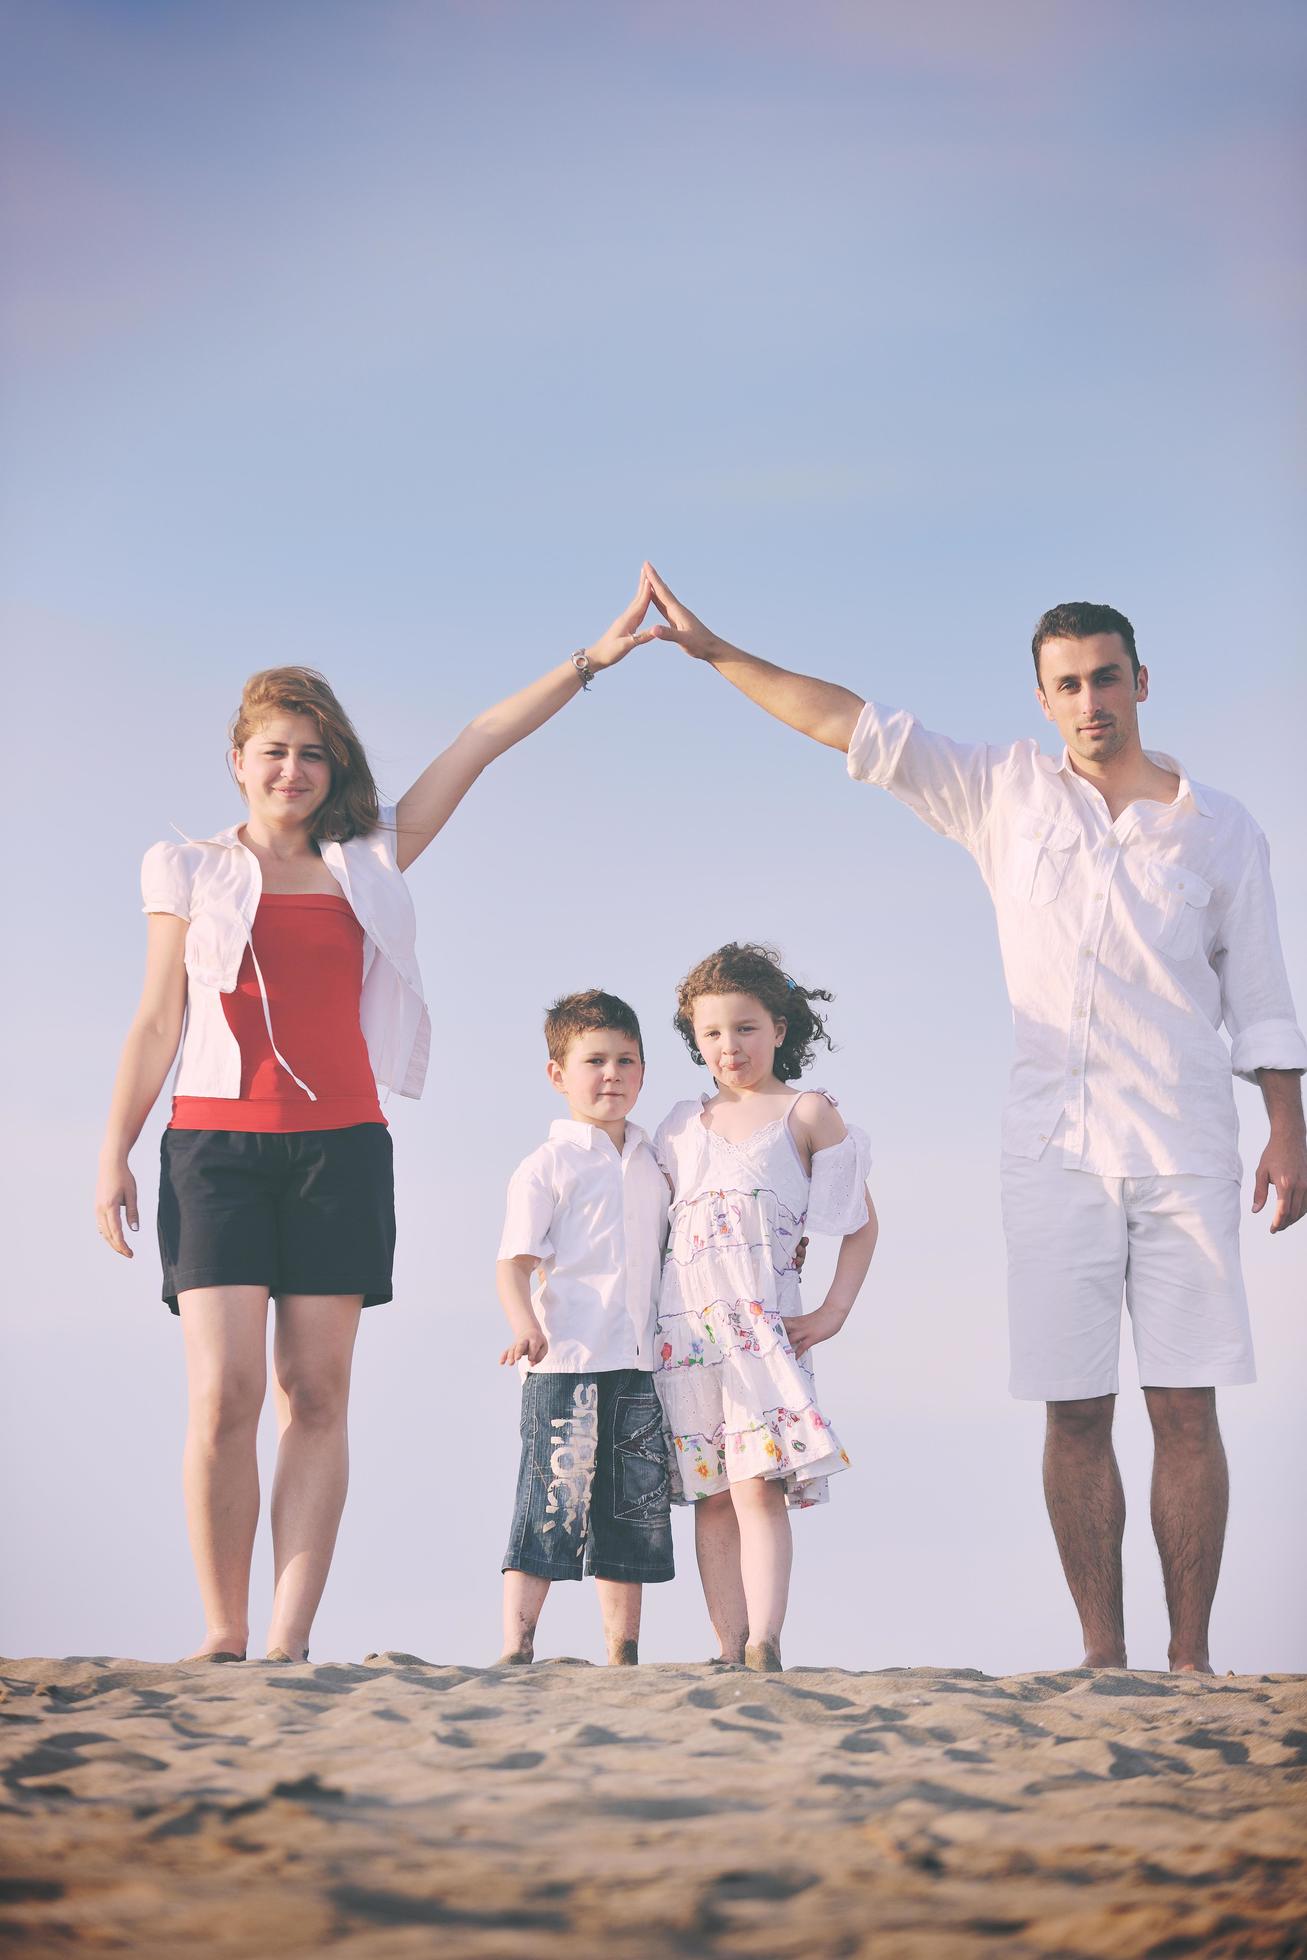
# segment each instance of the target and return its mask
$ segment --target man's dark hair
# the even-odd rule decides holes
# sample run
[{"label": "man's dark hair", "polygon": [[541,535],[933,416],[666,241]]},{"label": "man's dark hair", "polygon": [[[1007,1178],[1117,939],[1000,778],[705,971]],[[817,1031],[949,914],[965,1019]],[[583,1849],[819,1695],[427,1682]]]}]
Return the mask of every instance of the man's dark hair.
[{"label": "man's dark hair", "polygon": [[1037,623],[1032,642],[1032,650],[1037,678],[1041,687],[1040,654],[1043,644],[1050,639],[1083,639],[1099,634],[1118,634],[1131,660],[1133,675],[1137,681],[1140,664],[1137,654],[1133,627],[1125,615],[1108,605],[1082,601],[1063,603],[1045,612]]},{"label": "man's dark hair", "polygon": [[645,1058],[639,1022],[634,1010],[623,1000],[601,989],[590,989],[557,998],[546,1012],[544,1026],[549,1056],[552,1061],[562,1064],[573,1040],[581,1035],[610,1030],[627,1036],[637,1044],[642,1064]]}]

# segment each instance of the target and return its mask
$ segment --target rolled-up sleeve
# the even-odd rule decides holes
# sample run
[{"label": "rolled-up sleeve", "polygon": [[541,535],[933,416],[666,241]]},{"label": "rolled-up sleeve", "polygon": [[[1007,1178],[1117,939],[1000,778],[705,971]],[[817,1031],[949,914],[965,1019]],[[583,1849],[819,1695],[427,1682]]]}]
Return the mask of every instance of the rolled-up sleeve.
[{"label": "rolled-up sleeve", "polygon": [[524,1161],[510,1179],[503,1226],[497,1257],[502,1261],[523,1256],[546,1258],[553,1252],[551,1233],[556,1204],[553,1179],[546,1164],[534,1157]]},{"label": "rolled-up sleeve", "polygon": [[1212,959],[1220,980],[1223,1018],[1232,1040],[1231,1061],[1234,1074],[1253,1081],[1261,1068],[1295,1071],[1307,1070],[1307,1043],[1298,1024],[1280,942],[1266,838],[1251,824],[1246,872],[1225,913]]},{"label": "rolled-up sleeve", "polygon": [[984,744],[963,744],[926,728],[908,712],[867,701],[855,727],[847,753],[847,768],[852,779],[885,788],[934,830],[967,845],[984,822],[990,804],[994,753]]},{"label": "rolled-up sleeve", "polygon": [[189,922],[191,914],[191,878],[183,847],[167,842],[159,842],[150,847],[145,854],[141,870],[142,909],[147,913],[171,914]]}]

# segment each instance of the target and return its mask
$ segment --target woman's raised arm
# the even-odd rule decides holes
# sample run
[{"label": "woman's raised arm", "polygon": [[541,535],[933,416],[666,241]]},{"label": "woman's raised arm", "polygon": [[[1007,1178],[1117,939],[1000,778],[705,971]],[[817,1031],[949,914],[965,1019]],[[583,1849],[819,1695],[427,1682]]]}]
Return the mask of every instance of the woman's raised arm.
[{"label": "woman's raised arm", "polygon": [[162,913],[149,915],[146,972],[141,999],[123,1047],[101,1151],[95,1198],[96,1227],[111,1249],[130,1259],[133,1255],[123,1236],[122,1214],[125,1209],[128,1227],[135,1232],[139,1223],[136,1184],[127,1159],[163,1084],[181,1038],[186,998],[186,973],[183,956],[188,921]]},{"label": "woman's raised arm", "polygon": [[[407,869],[441,830],[476,779],[490,762],[539,728],[583,688],[583,675],[570,658],[525,688],[478,715],[430,765],[402,797],[396,811],[396,855],[401,872]],[[591,670],[598,672],[616,664],[631,650],[655,637],[652,632],[639,630],[652,598],[648,582],[643,575],[633,600],[586,653]]]}]

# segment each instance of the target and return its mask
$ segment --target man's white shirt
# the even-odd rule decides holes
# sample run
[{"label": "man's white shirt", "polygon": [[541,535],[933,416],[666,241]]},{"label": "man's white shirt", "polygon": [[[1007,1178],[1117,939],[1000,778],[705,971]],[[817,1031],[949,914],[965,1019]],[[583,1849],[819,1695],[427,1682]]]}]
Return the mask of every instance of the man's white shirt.
[{"label": "man's white shirt", "polygon": [[1016,1157],[1040,1158],[1052,1142],[1065,1166],[1113,1177],[1185,1174],[1240,1177],[1232,1073],[1307,1069],[1307,1046],[1296,1020],[1279,940],[1266,839],[1236,799],[1190,781],[1179,763],[1160,753],[1149,758],[1181,779],[1175,802],[1135,801],[1113,822],[1102,795],[1063,759],[1056,763],[1029,740],[1004,748],[962,744],[926,729],[908,713],[867,702],[847,750],[850,776],[886,788],[938,832],[962,844],[975,858],[996,906],[1001,951],[1015,1025],[1015,1052],[1003,1125],[1003,1149]]},{"label": "man's white shirt", "polygon": [[668,1187],[645,1131],[628,1120],[621,1156],[607,1135],[594,1125],[570,1119],[554,1120],[547,1140],[521,1162],[510,1181],[498,1259],[529,1255],[540,1261],[533,1277],[533,1305],[550,1345],[536,1372],[583,1372],[653,1368],[653,1339],[669,1201]]}]

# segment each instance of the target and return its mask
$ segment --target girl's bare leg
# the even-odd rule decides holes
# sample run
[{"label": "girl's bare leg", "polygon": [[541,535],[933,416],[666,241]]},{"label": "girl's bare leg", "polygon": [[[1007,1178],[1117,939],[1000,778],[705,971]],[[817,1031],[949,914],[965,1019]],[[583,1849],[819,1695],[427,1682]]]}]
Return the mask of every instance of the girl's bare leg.
[{"label": "girl's bare leg", "polygon": [[276,1585],[268,1637],[268,1651],[280,1650],[296,1661],[307,1655],[311,1628],[329,1570],[348,1484],[347,1411],[353,1349],[363,1302],[356,1296],[287,1296],[278,1300],[274,1348],[279,1444],[271,1507]]},{"label": "girl's bare leg", "polygon": [[748,1613],[748,1640],[744,1657],[746,1665],[761,1671],[780,1671],[780,1636],[787,1606],[792,1557],[791,1525],[780,1480],[755,1477],[731,1485],[730,1492],[739,1528],[740,1574]]},{"label": "girl's bare leg", "polygon": [[500,1663],[527,1664],[534,1659],[534,1635],[539,1616],[550,1588],[550,1579],[510,1568],[503,1573],[503,1631],[504,1645]]},{"label": "girl's bare leg", "polygon": [[696,1555],[705,1598],[712,1626],[719,1642],[721,1660],[740,1664],[744,1658],[749,1622],[745,1591],[741,1576],[741,1538],[731,1491],[724,1491],[694,1502]]},{"label": "girl's bare leg", "polygon": [[642,1602],[642,1584],[595,1578],[603,1621],[608,1665],[637,1665]]},{"label": "girl's bare leg", "polygon": [[187,1290],[178,1299],[187,1362],[189,1414],[183,1461],[183,1476],[189,1535],[207,1627],[196,1658],[218,1653],[245,1654],[247,1645],[249,1573],[260,1502],[256,1448],[257,1426],[266,1387],[266,1327],[268,1296],[266,1287],[246,1286]]}]

